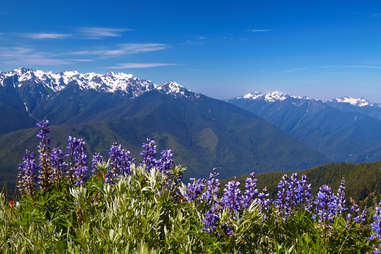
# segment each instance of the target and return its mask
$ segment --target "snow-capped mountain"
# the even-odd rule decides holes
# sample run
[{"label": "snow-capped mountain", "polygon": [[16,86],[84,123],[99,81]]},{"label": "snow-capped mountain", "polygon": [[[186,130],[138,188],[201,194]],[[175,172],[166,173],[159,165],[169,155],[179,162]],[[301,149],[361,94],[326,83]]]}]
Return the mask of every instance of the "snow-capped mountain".
[{"label": "snow-capped mountain", "polygon": [[258,92],[259,91],[254,91],[241,96],[236,97],[235,99],[259,100],[261,100],[272,103],[284,101],[288,99],[301,100],[309,100],[320,101],[323,103],[340,103],[358,107],[370,107],[381,108],[381,104],[369,102],[366,98],[355,98],[350,96],[346,96],[335,98],[328,100],[321,100],[312,98],[305,96],[298,96],[290,95],[286,93],[279,91],[274,91],[266,93]]},{"label": "snow-capped mountain", "polygon": [[181,95],[187,97],[196,94],[185,88],[181,85],[175,82],[168,82],[162,85],[155,85],[152,81],[136,78],[132,74],[109,72],[105,74],[89,73],[80,73],[77,71],[67,71],[59,73],[46,72],[39,70],[33,70],[25,68],[21,68],[8,72],[0,72],[0,86],[4,86],[9,85],[15,87],[22,87],[26,85],[40,85],[54,92],[58,92],[63,90],[69,86],[76,84],[82,90],[94,90],[99,92],[114,93],[120,93],[128,95],[132,97],[136,97],[153,90],[159,91],[177,96]]},{"label": "snow-capped mountain", "polygon": [[310,98],[308,97],[300,96],[296,96],[290,95],[280,91],[274,91],[266,93],[264,93],[257,91],[253,91],[255,92],[248,93],[242,96],[236,97],[236,99],[258,100],[262,100],[267,102],[271,102],[284,101],[288,99],[303,99],[310,100]]},{"label": "snow-capped mountain", "polygon": [[335,161],[342,161],[359,162],[379,160],[381,153],[378,146],[381,142],[381,134],[379,131],[381,128],[381,107],[375,103],[371,103],[364,98],[342,97],[329,100],[322,100],[305,97],[289,95],[278,91],[267,93],[254,92],[246,94],[228,101],[265,119],[302,142],[311,146]]},{"label": "snow-capped mountain", "polygon": [[369,101],[364,98],[354,98],[350,96],[346,96],[348,97],[343,97],[332,99],[331,101],[339,103],[346,103],[350,104],[354,106],[362,107],[369,106],[374,106],[376,105],[369,102]]},{"label": "snow-capped mountain", "polygon": [[226,102],[193,93],[176,82],[168,82],[159,86],[149,81],[136,78],[129,74],[117,73],[102,74],[70,72],[54,73],[21,69],[0,74],[0,139],[0,181],[7,172],[15,172],[17,165],[26,148],[33,147],[31,142],[37,142],[35,124],[37,120],[48,119],[52,126],[52,136],[59,142],[51,144],[65,149],[67,135],[82,137],[88,140],[88,154],[98,151],[107,155],[112,142],[118,142],[133,152],[140,150],[141,143],[148,137],[155,138],[163,149],[168,147],[177,152],[176,156],[181,164],[189,168],[189,176],[206,176],[211,168],[217,166],[222,169],[220,174],[226,177],[248,174],[250,169],[255,166],[257,172],[268,170],[283,170],[305,168],[327,162],[325,156],[302,144],[262,119]]}]

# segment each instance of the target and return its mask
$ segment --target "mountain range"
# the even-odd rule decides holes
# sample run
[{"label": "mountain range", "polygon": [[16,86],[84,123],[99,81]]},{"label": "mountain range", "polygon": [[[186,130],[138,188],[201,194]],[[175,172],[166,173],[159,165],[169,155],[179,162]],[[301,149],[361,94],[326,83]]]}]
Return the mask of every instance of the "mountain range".
[{"label": "mountain range", "polygon": [[170,148],[174,151],[176,160],[188,169],[185,177],[195,177],[206,176],[213,167],[218,168],[222,177],[246,174],[254,169],[259,172],[303,169],[329,161],[327,157],[294,138],[257,115],[227,102],[215,99],[193,92],[174,82],[169,82],[159,85],[147,80],[137,78],[130,74],[109,72],[105,74],[70,72],[53,73],[21,68],[12,71],[0,73],[0,116],[3,121],[0,127],[0,181],[7,184],[7,189],[13,189],[17,168],[25,150],[35,148],[37,143],[35,123],[39,120],[49,119],[52,125],[51,130],[52,145],[65,148],[67,136],[71,135],[84,138],[87,142],[89,154],[98,151],[106,156],[112,143],[116,141],[127,147],[134,155],[138,155],[142,143],[149,137],[154,138],[159,145],[159,149]]},{"label": "mountain range", "polygon": [[327,100],[321,100],[298,96],[293,96],[277,91],[267,93],[254,92],[229,100],[229,102],[253,113],[263,118],[303,143],[311,147],[325,155],[331,161],[342,161],[356,163],[377,161],[381,159],[381,104],[371,103],[363,98],[344,97]]}]

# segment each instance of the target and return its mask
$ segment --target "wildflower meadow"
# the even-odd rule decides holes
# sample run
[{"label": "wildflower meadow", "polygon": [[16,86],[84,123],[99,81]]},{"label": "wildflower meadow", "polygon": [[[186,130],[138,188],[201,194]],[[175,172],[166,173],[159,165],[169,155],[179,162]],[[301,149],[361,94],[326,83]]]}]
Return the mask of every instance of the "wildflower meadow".
[{"label": "wildflower meadow", "polygon": [[107,159],[97,152],[89,158],[84,139],[69,136],[66,148],[51,148],[49,137],[49,121],[38,122],[39,131],[36,137],[40,139],[37,154],[27,149],[20,165],[17,183],[19,195],[16,200],[9,200],[0,192],[0,253],[381,253],[381,200],[377,207],[361,207],[345,196],[345,178],[336,191],[323,184],[314,195],[307,177],[296,173],[284,175],[279,183],[276,197],[271,197],[266,188],[259,190],[254,172],[248,176],[243,187],[235,178],[222,187],[217,170],[213,169],[207,179],[191,179],[187,183],[181,178],[185,169],[175,164],[171,150],[158,151],[154,140],[147,139],[138,158],[134,158],[130,152],[117,143],[112,144]]}]

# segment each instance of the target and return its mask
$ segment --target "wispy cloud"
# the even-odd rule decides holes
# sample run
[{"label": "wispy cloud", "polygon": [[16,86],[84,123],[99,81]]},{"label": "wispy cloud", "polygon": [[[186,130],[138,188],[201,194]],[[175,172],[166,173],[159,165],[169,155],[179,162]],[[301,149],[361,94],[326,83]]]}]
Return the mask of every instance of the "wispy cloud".
[{"label": "wispy cloud", "polygon": [[327,66],[322,66],[319,68],[326,69],[348,69],[346,68],[355,69],[381,69],[381,65],[325,65]]},{"label": "wispy cloud", "polygon": [[79,28],[78,30],[82,35],[83,36],[89,39],[98,39],[106,37],[120,37],[122,32],[131,31],[132,31],[132,29],[122,28],[115,28],[97,27],[82,27],[84,28]]},{"label": "wispy cloud", "polygon": [[71,59],[71,61],[76,62],[93,62],[94,60],[86,58],[80,58],[78,59]]},{"label": "wispy cloud", "polygon": [[108,67],[111,69],[134,69],[149,68],[158,67],[169,66],[173,66],[177,64],[163,63],[124,63],[119,65]]},{"label": "wispy cloud", "polygon": [[250,29],[249,31],[254,33],[261,32],[269,32],[273,30],[271,29]]},{"label": "wispy cloud", "polygon": [[0,62],[5,64],[14,65],[44,65],[50,66],[55,65],[61,65],[70,64],[71,61],[54,58],[52,55],[45,52],[37,51],[33,49],[29,48],[21,47],[0,47]]},{"label": "wispy cloud", "polygon": [[22,36],[27,38],[34,39],[63,39],[73,36],[70,34],[52,33],[24,33],[26,34],[22,34]]},{"label": "wispy cloud", "polygon": [[167,48],[169,47],[165,44],[159,43],[129,43],[127,44],[123,44],[117,45],[119,46],[114,49],[103,49],[87,50],[71,52],[71,54],[76,55],[91,55],[100,56],[113,57],[122,55],[137,54],[147,52],[159,51]]},{"label": "wispy cloud", "polygon": [[302,71],[307,69],[307,67],[295,67],[297,68],[293,68],[284,70],[284,72],[289,73],[295,72]]}]

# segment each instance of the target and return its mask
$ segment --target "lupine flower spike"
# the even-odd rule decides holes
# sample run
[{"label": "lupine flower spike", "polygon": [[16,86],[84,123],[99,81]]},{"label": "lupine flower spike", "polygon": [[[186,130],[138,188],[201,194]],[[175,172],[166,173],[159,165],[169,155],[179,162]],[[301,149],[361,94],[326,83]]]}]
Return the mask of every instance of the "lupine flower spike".
[{"label": "lupine flower spike", "polygon": [[38,144],[40,170],[38,178],[39,178],[39,183],[40,187],[42,190],[46,190],[50,185],[51,179],[51,166],[50,149],[49,147],[50,141],[47,135],[50,132],[48,126],[49,126],[49,122],[47,119],[46,121],[42,121],[37,123],[37,125],[40,129],[37,135],[37,137],[41,139],[39,145]]},{"label": "lupine flower spike", "polygon": [[93,175],[97,175],[98,171],[97,173],[98,164],[102,163],[103,162],[103,158],[101,154],[99,153],[95,153],[93,156],[91,163],[92,169],[91,174]]},{"label": "lupine flower spike", "polygon": [[35,161],[35,157],[34,153],[29,151],[27,149],[23,158],[23,161],[19,166],[18,182],[17,185],[19,192],[23,195],[33,195],[35,190],[36,180],[37,166]]},{"label": "lupine flower spike", "polygon": [[373,222],[371,225],[372,233],[370,237],[369,236],[369,240],[376,240],[379,242],[379,246],[374,250],[374,253],[381,253],[381,200],[376,208],[376,211],[373,217]]},{"label": "lupine flower spike", "polygon": [[106,183],[114,183],[113,179],[118,176],[121,175],[129,175],[130,173],[130,169],[132,162],[132,160],[130,152],[124,149],[123,149],[121,145],[117,143],[114,143],[110,149],[109,153],[110,159],[110,163],[109,168],[105,176],[105,179]]},{"label": "lupine flower spike", "polygon": [[63,178],[64,173],[67,165],[66,164],[64,160],[64,155],[61,149],[57,148],[53,148],[50,155],[50,158],[52,170],[50,177],[50,183],[52,184],[60,182]]},{"label": "lupine flower spike", "polygon": [[69,164],[67,170],[67,174],[68,179],[71,184],[75,184],[76,186],[82,184],[86,180],[88,171],[87,164],[86,144],[82,139],[69,136],[68,141],[66,158],[67,156],[69,159]]},{"label": "lupine flower spike", "polygon": [[142,151],[140,154],[143,158],[142,162],[141,163],[142,166],[145,165],[147,171],[156,166],[157,162],[155,158],[155,157],[157,153],[157,147],[155,141],[148,138],[147,137],[147,142],[142,145],[143,150]]},{"label": "lupine flower spike", "polygon": [[244,208],[248,208],[251,204],[258,196],[258,190],[256,186],[257,180],[255,177],[255,173],[253,172],[252,172],[245,182],[245,190],[242,202],[243,202],[243,206]]}]

